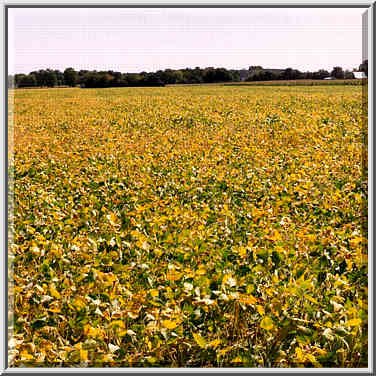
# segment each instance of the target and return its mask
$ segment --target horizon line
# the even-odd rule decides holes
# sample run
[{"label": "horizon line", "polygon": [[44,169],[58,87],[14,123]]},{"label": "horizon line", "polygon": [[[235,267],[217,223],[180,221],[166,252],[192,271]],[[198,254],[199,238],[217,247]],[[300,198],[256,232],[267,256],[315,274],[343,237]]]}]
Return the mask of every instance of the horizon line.
[{"label": "horizon line", "polygon": [[[237,71],[244,70],[248,71],[250,66],[243,68],[227,68],[223,66],[213,66],[199,67],[201,66],[178,68],[160,68],[156,70],[149,70],[143,69],[139,71],[135,72],[135,71],[130,72],[130,71],[125,72],[114,69],[109,68],[109,69],[100,68],[90,69],[82,68],[78,69],[73,66],[68,66],[63,69],[50,67],[44,68],[39,68],[35,70],[29,71],[28,73],[20,72],[13,73],[7,72],[7,75],[26,74],[31,74],[32,72],[36,72],[40,70],[48,70],[64,72],[67,69],[71,68],[78,72],[84,70],[90,72],[107,72],[111,71],[123,74],[141,74],[142,72],[151,73],[155,73],[159,71],[163,71],[168,70],[176,71],[190,69],[202,69],[202,70],[210,68],[219,69],[233,70]],[[312,70],[303,70],[289,66],[284,68],[276,67],[271,68],[269,67],[266,68],[257,64],[252,66],[260,66],[264,70],[283,70],[290,69],[297,70],[303,73],[308,72],[316,72],[322,70],[329,71],[335,67],[341,67],[344,71],[350,70],[339,65],[335,65],[331,68],[320,68]],[[353,67],[353,69],[359,69],[359,65],[369,59],[364,59],[357,67]]]}]

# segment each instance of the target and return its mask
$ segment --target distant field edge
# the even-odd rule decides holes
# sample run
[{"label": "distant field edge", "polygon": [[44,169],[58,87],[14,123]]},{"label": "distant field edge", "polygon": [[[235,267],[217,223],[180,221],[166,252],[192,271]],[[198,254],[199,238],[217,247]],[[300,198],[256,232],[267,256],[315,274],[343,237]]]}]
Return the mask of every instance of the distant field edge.
[{"label": "distant field edge", "polygon": [[221,85],[228,86],[311,86],[334,85],[364,85],[368,83],[368,79],[347,79],[345,80],[289,80],[267,81],[262,81],[240,82],[224,83]]}]

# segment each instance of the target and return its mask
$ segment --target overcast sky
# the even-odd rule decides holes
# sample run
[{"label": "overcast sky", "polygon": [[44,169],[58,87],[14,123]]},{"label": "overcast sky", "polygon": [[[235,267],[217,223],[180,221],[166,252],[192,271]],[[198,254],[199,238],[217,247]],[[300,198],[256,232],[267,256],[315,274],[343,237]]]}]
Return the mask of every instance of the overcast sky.
[{"label": "overcast sky", "polygon": [[28,73],[34,70],[49,68],[63,70],[68,67],[79,69],[113,70],[127,72],[155,71],[159,69],[212,66],[238,69],[247,68],[251,65],[260,65],[266,68],[283,68],[290,67],[302,70],[332,69],[336,65],[349,70],[358,67],[362,60],[362,16],[365,8],[341,9],[280,9],[276,8],[212,9],[135,9],[128,8],[108,9],[23,9],[9,8],[9,73]]}]

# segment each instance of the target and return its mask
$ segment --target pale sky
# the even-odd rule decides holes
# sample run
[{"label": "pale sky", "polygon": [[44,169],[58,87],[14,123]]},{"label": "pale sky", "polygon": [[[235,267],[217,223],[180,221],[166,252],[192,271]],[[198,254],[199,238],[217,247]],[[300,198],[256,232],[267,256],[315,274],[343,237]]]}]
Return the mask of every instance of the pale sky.
[{"label": "pale sky", "polygon": [[260,65],[266,68],[284,68],[291,67],[302,71],[324,69],[330,70],[336,65],[348,70],[358,67],[362,60],[362,15],[367,10],[360,8],[344,9],[264,8],[233,8],[189,9],[155,8],[141,9],[135,8],[73,9],[31,9],[9,8],[9,73],[28,73],[34,70],[49,68],[63,70],[68,67],[92,70],[110,70],[126,72],[154,71],[167,68],[176,69],[188,67],[224,67],[228,69],[246,69],[251,65]]}]

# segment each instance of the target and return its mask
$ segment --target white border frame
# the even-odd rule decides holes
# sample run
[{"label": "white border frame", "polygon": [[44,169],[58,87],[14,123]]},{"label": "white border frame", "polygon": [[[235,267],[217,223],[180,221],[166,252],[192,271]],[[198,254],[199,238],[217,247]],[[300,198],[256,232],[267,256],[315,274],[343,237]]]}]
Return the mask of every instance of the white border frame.
[{"label": "white border frame", "polygon": [[[368,262],[368,283],[369,287],[368,308],[368,368],[311,368],[307,369],[301,368],[88,368],[78,368],[74,367],[66,368],[6,368],[7,356],[7,342],[8,330],[6,322],[8,291],[6,282],[0,293],[1,302],[6,307],[1,311],[2,321],[0,332],[1,339],[0,344],[0,372],[9,374],[20,373],[104,373],[258,373],[262,374],[269,373],[369,373],[373,373],[374,361],[373,357],[374,347],[373,308],[374,304],[373,293],[374,273],[373,240],[373,166],[374,155],[373,148],[374,133],[373,126],[374,120],[373,105],[374,63],[373,59],[374,53],[373,37],[374,33],[373,16],[376,12],[376,3],[368,1],[333,1],[329,2],[322,0],[313,2],[296,0],[288,2],[281,0],[254,2],[247,0],[239,0],[233,3],[227,1],[213,0],[206,1],[192,0],[188,2],[176,0],[166,0],[162,3],[157,0],[135,2],[120,0],[113,0],[109,3],[97,0],[77,2],[73,0],[66,0],[62,2],[50,0],[40,0],[36,2],[26,0],[1,0],[3,25],[1,42],[4,55],[2,62],[2,73],[1,82],[4,88],[1,94],[1,110],[4,121],[7,117],[5,103],[7,99],[6,65],[4,60],[8,58],[6,54],[5,11],[5,5],[30,6],[77,6],[88,7],[92,5],[108,7],[119,5],[132,6],[154,6],[166,7],[170,5],[187,6],[208,6],[212,7],[227,5],[231,7],[249,6],[288,7],[337,7],[363,7],[368,13],[368,118]],[[4,271],[7,267],[7,230],[4,226],[0,226],[0,233],[4,246],[4,250],[1,262]],[[6,216],[8,212],[6,196],[7,192],[6,181],[2,186],[3,191],[0,200],[0,208]],[[1,175],[7,178],[7,144],[6,149],[1,155],[2,162],[0,165]]]}]

